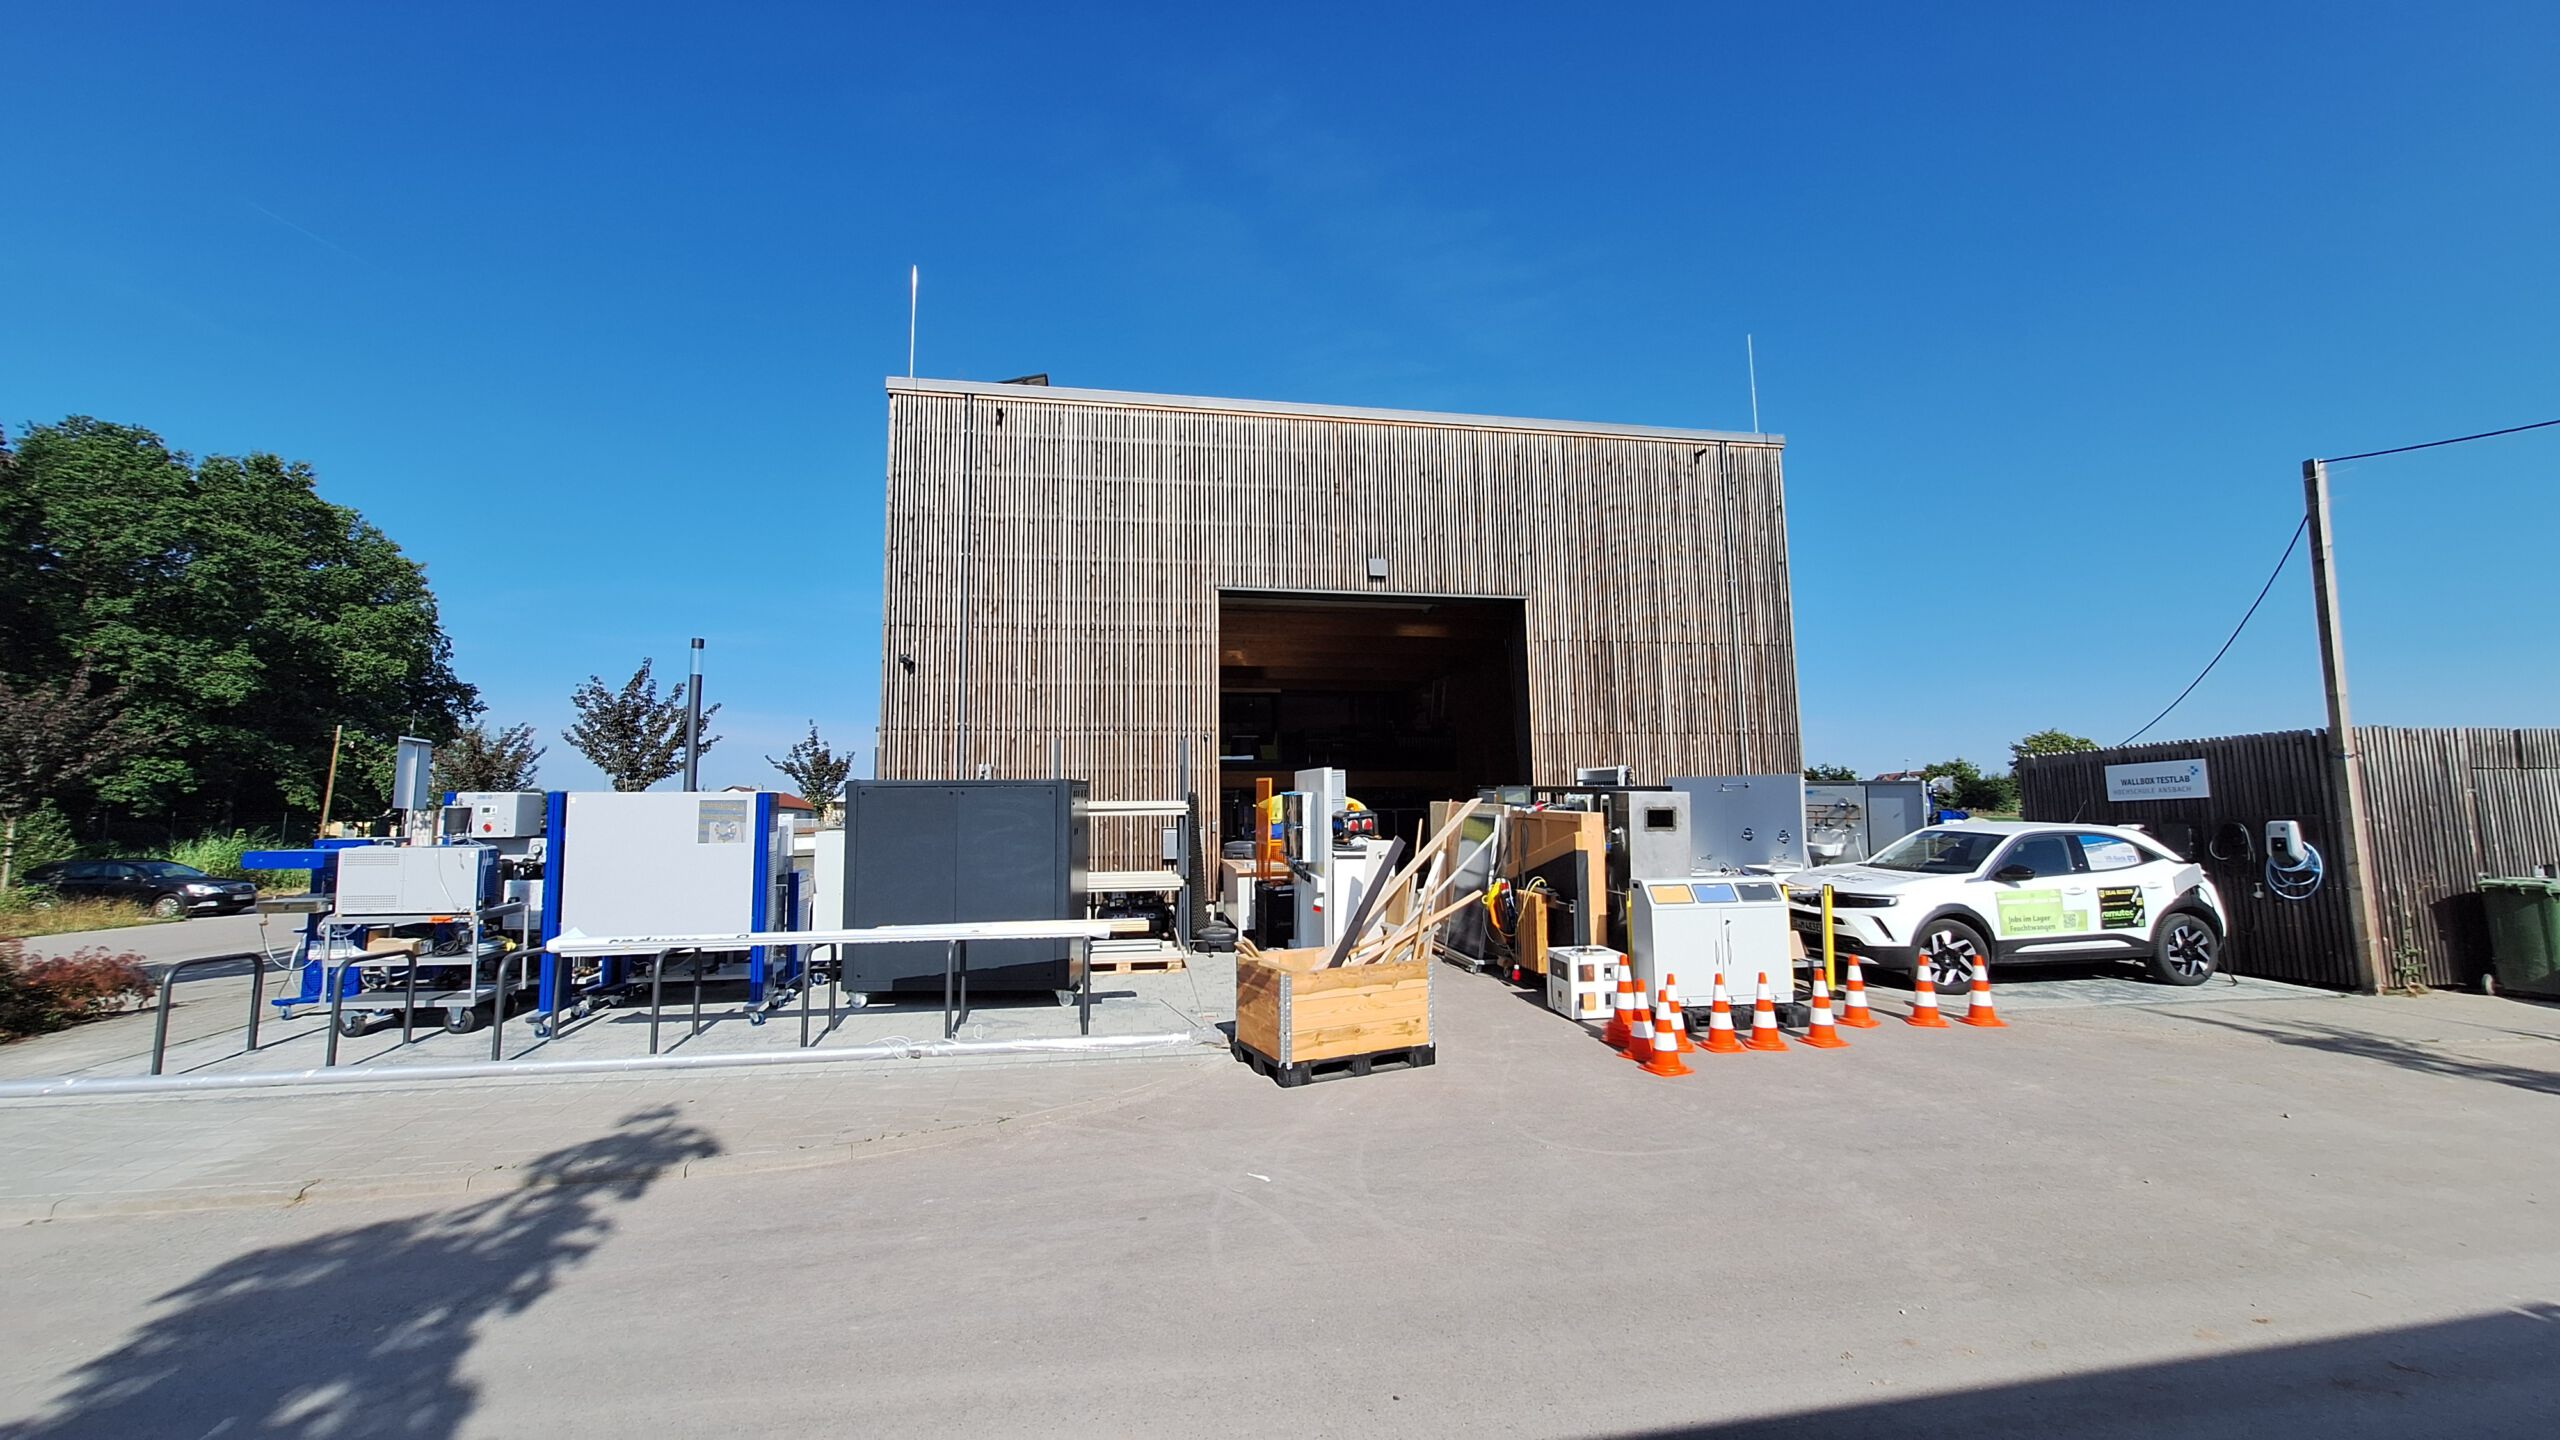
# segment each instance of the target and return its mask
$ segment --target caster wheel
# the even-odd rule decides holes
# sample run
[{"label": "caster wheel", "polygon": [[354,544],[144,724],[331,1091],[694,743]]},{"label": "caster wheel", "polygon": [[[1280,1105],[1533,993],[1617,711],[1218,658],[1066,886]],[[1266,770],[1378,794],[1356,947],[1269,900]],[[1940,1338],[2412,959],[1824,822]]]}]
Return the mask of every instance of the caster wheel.
[{"label": "caster wheel", "polygon": [[344,1014],[339,1019],[336,1027],[340,1035],[351,1038],[360,1037],[369,1032],[373,1022],[373,1017],[365,1014]]},{"label": "caster wheel", "polygon": [[751,1026],[761,1026],[765,1024],[767,1017],[762,1010],[750,1011],[748,1018]]},{"label": "caster wheel", "polygon": [[448,1034],[467,1035],[476,1032],[486,1023],[486,1015],[477,1007],[473,1008],[447,1011],[442,1026]]},{"label": "caster wheel", "polygon": [[864,1010],[870,1007],[871,997],[866,993],[855,992],[847,995],[846,1000],[848,1008],[855,1010]]}]

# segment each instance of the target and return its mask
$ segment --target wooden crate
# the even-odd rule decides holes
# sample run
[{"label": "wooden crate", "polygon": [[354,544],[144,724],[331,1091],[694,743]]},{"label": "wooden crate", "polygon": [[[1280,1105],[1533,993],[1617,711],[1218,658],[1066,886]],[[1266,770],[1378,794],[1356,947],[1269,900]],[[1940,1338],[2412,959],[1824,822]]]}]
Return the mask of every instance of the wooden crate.
[{"label": "wooden crate", "polygon": [[1335,1069],[1365,1074],[1373,1062],[1397,1059],[1414,1066],[1432,1064],[1431,960],[1426,952],[1391,963],[1324,968],[1327,952],[1321,949],[1266,951],[1237,959],[1236,1040],[1238,1055],[1289,1087]]}]

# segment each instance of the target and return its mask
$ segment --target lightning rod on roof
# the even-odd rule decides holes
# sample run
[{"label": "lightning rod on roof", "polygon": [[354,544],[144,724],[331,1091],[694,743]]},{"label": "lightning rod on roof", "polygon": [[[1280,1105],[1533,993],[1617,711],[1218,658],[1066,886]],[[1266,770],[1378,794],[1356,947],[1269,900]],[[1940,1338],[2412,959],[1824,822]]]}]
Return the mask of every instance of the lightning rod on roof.
[{"label": "lightning rod on roof", "polygon": [[907,377],[911,379],[916,376],[916,348],[917,306],[920,283],[920,266],[911,265],[910,286],[910,317]]},{"label": "lightning rod on roof", "polygon": [[1752,334],[1746,333],[1746,356],[1749,381],[1752,427],[1752,434],[1761,434],[1756,385],[1756,351]]}]

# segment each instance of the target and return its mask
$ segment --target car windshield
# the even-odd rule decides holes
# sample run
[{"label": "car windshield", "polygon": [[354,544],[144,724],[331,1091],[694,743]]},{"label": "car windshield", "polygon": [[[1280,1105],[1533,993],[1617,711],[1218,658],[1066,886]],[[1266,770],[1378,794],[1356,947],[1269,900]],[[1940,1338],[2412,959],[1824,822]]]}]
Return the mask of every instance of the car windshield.
[{"label": "car windshield", "polygon": [[198,879],[205,878],[204,872],[184,864],[162,860],[147,860],[131,862],[142,875],[156,879]]},{"label": "car windshield", "polygon": [[1930,874],[1970,874],[1986,861],[2003,836],[1984,832],[1929,829],[1907,835],[1864,863],[1872,868]]}]

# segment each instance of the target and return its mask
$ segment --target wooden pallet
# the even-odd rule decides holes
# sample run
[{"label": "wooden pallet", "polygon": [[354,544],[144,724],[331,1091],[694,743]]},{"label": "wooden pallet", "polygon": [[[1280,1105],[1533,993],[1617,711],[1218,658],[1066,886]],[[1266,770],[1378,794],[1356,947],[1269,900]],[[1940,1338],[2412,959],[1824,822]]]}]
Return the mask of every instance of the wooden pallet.
[{"label": "wooden pallet", "polygon": [[1284,1088],[1296,1088],[1316,1080],[1369,1075],[1380,1064],[1419,1068],[1435,1064],[1436,1048],[1431,1045],[1415,1045],[1362,1054],[1283,1064],[1241,1042],[1233,1042],[1230,1049],[1235,1058]]},{"label": "wooden pallet", "polygon": [[1091,967],[1094,974],[1171,973],[1187,969],[1187,958],[1178,951],[1167,950],[1159,953],[1118,955],[1098,953],[1092,957]]}]

